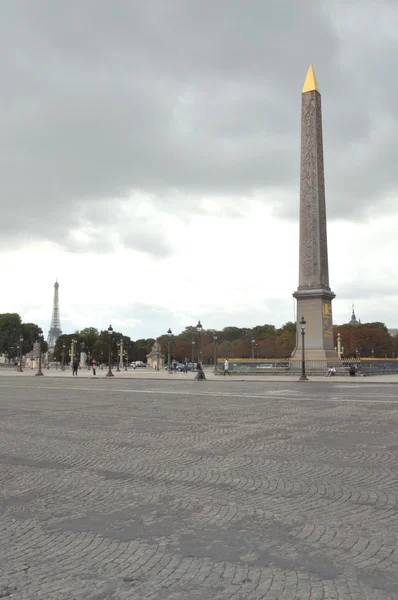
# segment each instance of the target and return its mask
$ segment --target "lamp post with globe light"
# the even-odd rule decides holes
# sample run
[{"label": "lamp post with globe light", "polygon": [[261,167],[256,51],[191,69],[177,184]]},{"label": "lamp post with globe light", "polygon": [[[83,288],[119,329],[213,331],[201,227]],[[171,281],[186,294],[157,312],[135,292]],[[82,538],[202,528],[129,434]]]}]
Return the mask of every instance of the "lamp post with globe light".
[{"label": "lamp post with globe light", "polygon": [[213,356],[214,364],[214,373],[216,373],[217,367],[217,351],[216,346],[217,340],[217,336],[214,332],[213,337],[213,348],[214,358]]},{"label": "lamp post with globe light", "polygon": [[23,338],[21,334],[19,338],[20,344],[19,346],[20,350],[20,356],[18,372],[23,372],[22,365],[23,343]]},{"label": "lamp post with globe light", "polygon": [[198,366],[200,362],[200,339],[203,329],[202,325],[199,319],[197,326],[196,326],[198,337],[198,347],[197,351],[198,355]]},{"label": "lamp post with globe light", "polygon": [[111,343],[113,331],[111,324],[108,329],[108,371],[106,375],[106,377],[112,377],[114,376],[112,372],[111,365],[112,356],[111,355]]},{"label": "lamp post with globe light", "polygon": [[195,343],[196,343],[194,339],[192,339],[192,371],[194,371],[194,367],[195,351]]},{"label": "lamp post with globe light", "polygon": [[64,371],[65,371],[65,348],[66,346],[64,342],[62,345],[62,363],[61,370]]},{"label": "lamp post with globe light", "polygon": [[309,379],[306,377],[305,366],[305,330],[306,322],[304,318],[304,316],[303,315],[300,321],[300,322],[302,341],[302,360],[301,371],[301,375],[299,379],[301,381],[305,381]]},{"label": "lamp post with globe light", "polygon": [[120,372],[120,367],[119,363],[120,359],[120,355],[122,347],[122,340],[120,340],[117,344],[118,349],[117,360],[116,372]]},{"label": "lamp post with globe light", "polygon": [[171,328],[169,328],[167,332],[168,338],[168,373],[169,375],[172,374],[171,367],[171,350],[172,332]]},{"label": "lamp post with globe light", "polygon": [[39,364],[37,374],[36,372],[35,376],[43,376],[43,373],[41,369],[41,363],[42,349],[43,333],[42,329],[39,329],[38,335],[39,341]]}]

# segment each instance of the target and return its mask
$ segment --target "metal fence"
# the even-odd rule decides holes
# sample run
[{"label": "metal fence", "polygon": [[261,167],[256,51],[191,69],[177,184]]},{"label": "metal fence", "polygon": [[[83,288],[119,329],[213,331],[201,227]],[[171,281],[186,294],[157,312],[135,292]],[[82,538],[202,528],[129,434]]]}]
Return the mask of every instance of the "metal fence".
[{"label": "metal fence", "polygon": [[[351,365],[355,365],[357,374],[364,375],[398,373],[398,359],[386,359],[364,358],[351,357],[342,359],[330,360],[305,360],[305,370],[308,375],[315,374],[327,374],[330,368],[334,368],[337,375],[349,375],[349,370]],[[236,374],[243,375],[273,375],[271,374],[296,375],[301,373],[302,363],[301,359],[252,359],[232,358],[228,359],[229,365],[229,371],[231,375]],[[220,359],[217,362],[215,373],[221,376],[224,372],[224,361]]]}]

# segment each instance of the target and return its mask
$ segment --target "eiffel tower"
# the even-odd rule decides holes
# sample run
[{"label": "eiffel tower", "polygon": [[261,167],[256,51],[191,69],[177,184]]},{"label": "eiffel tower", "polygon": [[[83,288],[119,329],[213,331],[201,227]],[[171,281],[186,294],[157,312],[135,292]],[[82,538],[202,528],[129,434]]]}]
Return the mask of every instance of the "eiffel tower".
[{"label": "eiffel tower", "polygon": [[51,322],[51,326],[49,331],[47,340],[50,352],[54,351],[55,345],[58,338],[62,333],[60,321],[59,301],[59,297],[58,293],[59,285],[57,280],[54,285],[54,292],[53,309]]}]

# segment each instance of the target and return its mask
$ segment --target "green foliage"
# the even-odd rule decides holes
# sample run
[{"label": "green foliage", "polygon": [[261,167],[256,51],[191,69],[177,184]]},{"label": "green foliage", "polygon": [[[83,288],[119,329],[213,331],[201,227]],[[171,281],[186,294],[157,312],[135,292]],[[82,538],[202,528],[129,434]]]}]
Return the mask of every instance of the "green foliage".
[{"label": "green foliage", "polygon": [[108,344],[102,339],[96,339],[98,340],[94,343],[92,352],[92,356],[97,362],[99,364],[101,363],[101,359],[104,363],[108,363]]},{"label": "green foliage", "polygon": [[[64,349],[65,357],[65,363],[69,364],[73,358],[70,354],[71,350],[72,339],[77,339],[78,341],[78,336],[74,333],[70,334],[63,334],[58,338],[54,349],[53,356],[58,361],[62,361],[63,344],[65,344],[65,351]],[[75,354],[78,349],[79,344],[77,344],[75,348]]]},{"label": "green foliage", "polygon": [[221,336],[224,341],[229,341],[231,342],[238,339],[242,337],[243,330],[237,327],[230,326],[223,329],[221,333]]},{"label": "green foliage", "polygon": [[[33,323],[22,323],[21,318],[17,313],[5,313],[0,315],[0,353],[6,352],[10,358],[17,356],[17,346],[20,345],[20,337],[22,336],[23,340],[22,345],[22,354],[25,355],[32,351],[34,343],[39,340],[39,333],[40,329],[38,325]],[[47,353],[48,347],[47,342],[42,340],[42,351]]]},{"label": "green foliage", "polygon": [[78,332],[76,332],[80,342],[85,344],[85,347],[92,350],[99,336],[99,332],[96,328],[92,327],[88,327]]},{"label": "green foliage", "polygon": [[19,345],[19,338],[22,331],[21,328],[21,317],[16,313],[5,313],[0,315],[0,352],[6,352],[10,355],[15,355],[17,345]]},{"label": "green foliage", "polygon": [[286,324],[282,326],[283,327],[278,330],[278,334],[285,333],[290,333],[295,335],[296,333],[296,323],[292,322],[287,322]]},{"label": "green foliage", "polygon": [[[38,325],[31,323],[21,323],[21,332],[23,339],[22,350],[24,355],[31,351],[35,342],[38,341],[40,328]],[[42,347],[42,349],[44,345],[44,341]]]},{"label": "green foliage", "polygon": [[[253,353],[255,358],[284,358],[290,356],[296,344],[296,323],[288,322],[278,329],[269,324],[259,325],[252,328],[226,327],[222,331],[202,330],[200,338],[201,357],[204,363],[213,364],[214,348],[213,335],[217,334],[216,353],[218,358],[231,357],[251,358]],[[118,344],[123,341],[124,357],[127,352],[129,362],[137,360],[145,361],[155,341],[153,338],[142,338],[134,341],[120,332],[114,331],[110,339],[107,329],[99,332],[92,326],[75,333],[60,336],[55,347],[55,355],[60,361],[62,353],[62,343],[66,344],[66,356],[68,360],[72,337],[77,339],[76,351],[79,355],[83,342],[85,347],[98,362],[102,359],[108,361],[108,344],[111,343],[112,361],[116,361],[120,351]],[[398,338],[391,338],[384,323],[376,322],[353,326],[348,324],[333,328],[336,342],[337,332],[340,332],[346,355],[353,356],[358,351],[362,357],[373,355],[377,357],[392,356],[394,351],[398,355]],[[180,361],[191,360],[194,348],[194,360],[197,361],[198,341],[196,326],[188,326],[181,333],[173,335],[171,347],[171,358]],[[21,324],[19,315],[0,315],[0,344],[7,332],[8,339],[18,340],[21,329],[27,345],[32,344],[39,328],[34,324]],[[166,358],[168,353],[168,335],[164,334],[157,339]]]}]

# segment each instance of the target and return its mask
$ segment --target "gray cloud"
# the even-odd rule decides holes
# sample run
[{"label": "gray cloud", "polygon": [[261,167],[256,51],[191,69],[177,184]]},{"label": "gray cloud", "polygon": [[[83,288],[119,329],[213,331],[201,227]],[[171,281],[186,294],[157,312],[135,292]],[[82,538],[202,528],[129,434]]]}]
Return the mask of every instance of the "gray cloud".
[{"label": "gray cloud", "polygon": [[[117,213],[124,198],[149,193],[158,211],[166,211],[183,197],[183,211],[194,214],[202,197],[220,194],[231,204],[240,196],[261,192],[265,200],[275,187],[286,194],[286,202],[273,207],[283,218],[297,218],[299,161],[300,92],[309,62],[313,61],[323,95],[325,166],[329,217],[370,218],[382,210],[395,210],[390,200],[382,205],[385,194],[394,195],[397,188],[397,85],[393,76],[398,58],[397,37],[388,22],[396,22],[397,9],[393,2],[369,3],[331,3],[309,0],[294,4],[290,1],[236,0],[136,0],[90,0],[53,3],[49,0],[2,0],[0,14],[2,93],[0,99],[1,148],[0,159],[1,226],[7,237],[52,239],[69,248],[85,248],[70,237],[70,230],[90,221],[92,227],[107,228],[107,211],[92,208],[107,204],[109,213]],[[126,244],[151,252],[151,223],[138,216],[135,225],[120,234]],[[372,19],[373,10],[386,17],[382,23]],[[162,253],[167,253],[166,241],[159,241]]]}]

